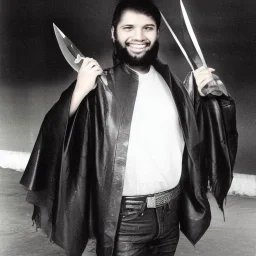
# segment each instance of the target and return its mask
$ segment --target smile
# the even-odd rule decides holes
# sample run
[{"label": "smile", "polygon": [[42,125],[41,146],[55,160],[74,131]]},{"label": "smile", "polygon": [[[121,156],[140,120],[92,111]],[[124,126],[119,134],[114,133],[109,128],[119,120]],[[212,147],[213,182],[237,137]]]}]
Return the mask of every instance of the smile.
[{"label": "smile", "polygon": [[141,43],[129,43],[128,45],[128,49],[129,47],[131,51],[136,52],[141,52],[145,50],[147,48],[148,44],[144,43],[143,44]]}]

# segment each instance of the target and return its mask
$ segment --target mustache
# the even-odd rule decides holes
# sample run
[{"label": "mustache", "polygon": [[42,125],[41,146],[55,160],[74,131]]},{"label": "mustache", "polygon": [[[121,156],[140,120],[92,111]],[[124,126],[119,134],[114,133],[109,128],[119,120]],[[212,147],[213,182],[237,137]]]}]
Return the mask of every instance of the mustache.
[{"label": "mustache", "polygon": [[[153,43],[153,45],[150,41],[140,40],[133,40],[129,42],[128,41],[123,44],[126,46],[122,46],[120,42],[118,40],[114,41],[113,40],[113,44],[114,50],[112,56],[114,65],[118,64],[120,61],[135,66],[140,66],[151,65],[157,57],[158,52],[159,48],[159,42],[158,40]],[[141,57],[131,56],[128,51],[127,48],[127,44],[125,43],[132,43],[130,42],[145,43],[149,43],[149,45],[151,45],[150,49]]]}]

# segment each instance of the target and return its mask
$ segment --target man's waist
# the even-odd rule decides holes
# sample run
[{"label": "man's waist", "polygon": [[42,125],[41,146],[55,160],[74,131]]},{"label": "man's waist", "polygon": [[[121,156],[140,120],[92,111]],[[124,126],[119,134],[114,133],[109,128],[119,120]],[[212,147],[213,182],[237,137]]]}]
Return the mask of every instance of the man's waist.
[{"label": "man's waist", "polygon": [[169,202],[173,199],[177,198],[180,194],[181,192],[181,188],[179,183],[177,186],[169,190],[164,191],[159,193],[145,195],[133,196],[123,196],[122,199],[122,204],[137,205],[141,203],[145,203],[148,209],[149,208],[156,208],[161,206]]}]

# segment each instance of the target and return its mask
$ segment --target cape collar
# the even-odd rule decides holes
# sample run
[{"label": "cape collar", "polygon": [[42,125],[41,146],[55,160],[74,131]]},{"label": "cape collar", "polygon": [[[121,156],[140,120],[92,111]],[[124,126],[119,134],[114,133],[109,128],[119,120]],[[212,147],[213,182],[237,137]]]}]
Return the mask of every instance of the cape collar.
[{"label": "cape collar", "polygon": [[[156,59],[152,64],[152,65],[157,71],[159,73],[162,75],[168,85],[170,85],[169,73],[169,69],[168,65],[164,64],[158,59]],[[120,66],[124,72],[130,75],[130,76],[138,81],[139,78],[137,72],[132,69],[126,64],[123,62],[121,62],[117,64],[117,66],[120,65]]]}]

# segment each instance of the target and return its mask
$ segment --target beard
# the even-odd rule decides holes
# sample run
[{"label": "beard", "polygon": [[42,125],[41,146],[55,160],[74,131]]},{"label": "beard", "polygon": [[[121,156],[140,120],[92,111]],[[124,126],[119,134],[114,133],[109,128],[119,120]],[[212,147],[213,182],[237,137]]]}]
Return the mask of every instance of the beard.
[{"label": "beard", "polygon": [[131,66],[148,66],[152,64],[156,59],[158,54],[159,47],[159,43],[158,40],[156,41],[148,51],[146,51],[144,55],[140,57],[130,55],[130,54],[125,46],[124,48],[117,39],[113,44],[114,46],[113,58],[114,64],[117,64],[119,62],[123,62]]}]

